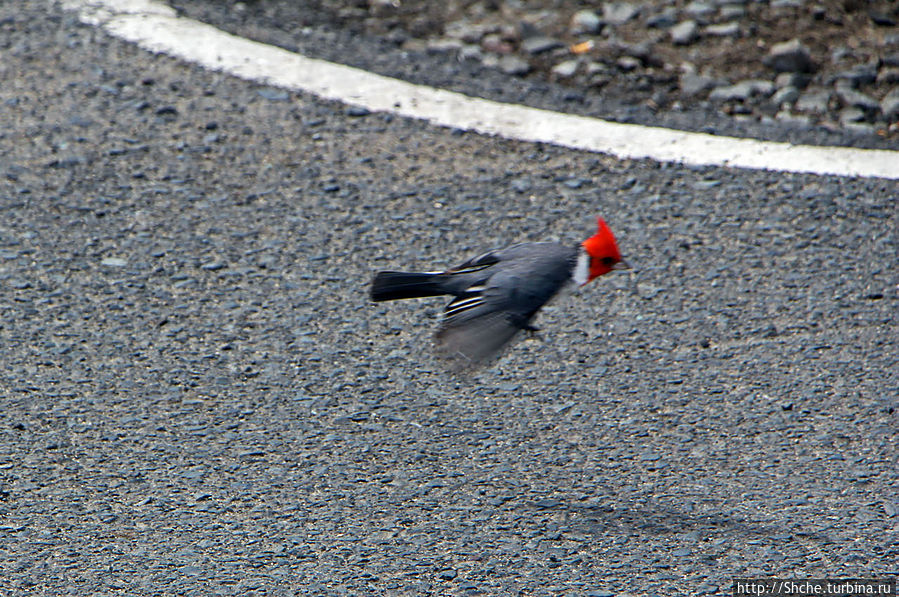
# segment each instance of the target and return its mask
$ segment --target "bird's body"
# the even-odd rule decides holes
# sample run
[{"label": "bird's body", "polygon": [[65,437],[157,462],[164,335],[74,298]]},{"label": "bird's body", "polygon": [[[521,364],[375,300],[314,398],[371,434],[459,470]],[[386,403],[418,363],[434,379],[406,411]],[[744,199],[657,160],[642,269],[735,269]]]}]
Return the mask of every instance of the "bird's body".
[{"label": "bird's body", "polygon": [[534,330],[530,323],[541,307],[569,282],[584,284],[593,278],[608,272],[622,262],[614,237],[603,221],[599,220],[599,232],[580,245],[572,247],[550,242],[524,243],[484,253],[448,270],[438,272],[410,273],[386,271],[376,274],[371,289],[371,300],[380,301],[446,295],[454,297],[445,309],[436,340],[439,353],[462,364],[478,364],[498,353],[520,330]]}]

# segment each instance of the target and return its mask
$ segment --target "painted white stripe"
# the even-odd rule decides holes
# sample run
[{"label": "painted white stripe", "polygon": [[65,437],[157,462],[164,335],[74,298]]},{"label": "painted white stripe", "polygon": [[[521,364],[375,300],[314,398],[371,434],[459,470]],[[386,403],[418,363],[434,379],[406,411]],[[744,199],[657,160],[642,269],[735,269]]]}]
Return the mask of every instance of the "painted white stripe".
[{"label": "painted white stripe", "polygon": [[102,27],[111,34],[139,45],[147,50],[164,53],[238,77],[305,92],[378,111],[391,112],[441,125],[527,141],[548,143],[626,158],[644,158],[689,164],[899,179],[899,152],[893,151],[798,145],[710,135],[613,122],[469,97],[463,94],[416,85],[353,68],[307,57],[232,35],[205,24],[178,16],[173,9],[155,0],[64,0],[64,7],[78,11],[81,21]]}]

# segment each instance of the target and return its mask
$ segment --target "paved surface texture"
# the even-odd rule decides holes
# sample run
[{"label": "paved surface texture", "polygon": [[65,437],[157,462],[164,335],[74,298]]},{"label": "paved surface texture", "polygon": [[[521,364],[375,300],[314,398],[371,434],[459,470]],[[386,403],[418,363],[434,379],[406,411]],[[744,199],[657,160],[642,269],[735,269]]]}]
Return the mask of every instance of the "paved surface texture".
[{"label": "paved surface texture", "polygon": [[[555,37],[576,3],[533,0],[523,3],[468,2],[467,16],[459,17],[458,3],[430,1],[400,3],[396,11],[380,2],[370,2],[369,18],[359,18],[367,10],[354,0],[311,2],[299,11],[291,0],[263,0],[253,3],[170,0],[179,13],[261,42],[410,81],[445,88],[480,97],[623,122],[656,125],[685,130],[802,143],[897,148],[897,82],[879,73],[893,73],[899,63],[899,37],[890,34],[891,28],[873,26],[864,10],[847,13],[834,2],[826,3],[831,14],[845,14],[851,23],[808,22],[815,4],[804,10],[784,6],[773,8],[762,2],[748,3],[740,36],[702,36],[694,45],[670,45],[665,28],[646,30],[645,22],[660,4],[677,4],[682,14],[687,3],[658,0],[641,3],[615,2],[602,5],[643,7],[636,18],[621,26],[606,26],[601,35]],[[776,43],[797,35],[815,49],[811,58],[820,69],[812,76],[796,72],[791,80],[777,79],[777,72],[763,62]],[[556,62],[577,62],[576,76],[559,78],[549,72]],[[411,28],[429,39],[410,37],[410,21],[426,14],[433,24],[432,29]],[[449,34],[469,39],[467,30],[477,31],[480,42],[428,37],[442,27]],[[594,42],[589,54],[573,55],[567,43],[577,40]],[[508,32],[511,41],[500,41],[503,51],[492,46],[492,26]],[[510,60],[532,68],[525,74],[508,74],[503,66]],[[535,42],[551,49],[533,54],[523,48]],[[783,88],[792,87],[799,96],[783,102]],[[716,5],[712,14],[695,21],[718,20]],[[467,51],[473,47],[478,52],[473,59]],[[689,6],[711,4],[698,0]],[[622,59],[634,65],[622,68]],[[830,56],[821,46],[832,48]]]},{"label": "paved surface texture", "polygon": [[[673,595],[728,594],[734,576],[866,577],[897,570],[897,391],[897,185],[891,182],[677,167],[612,159],[446,131],[383,115],[354,116],[346,107],[205,72],[118,42],[39,1],[1,5],[0,235],[0,592],[13,595],[192,594]],[[372,306],[366,288],[375,269],[450,265],[480,249],[520,240],[580,240],[604,214],[636,273],[611,275],[558,300],[540,316],[541,338],[521,341],[494,367],[462,380],[444,372],[428,351],[440,300]]]}]

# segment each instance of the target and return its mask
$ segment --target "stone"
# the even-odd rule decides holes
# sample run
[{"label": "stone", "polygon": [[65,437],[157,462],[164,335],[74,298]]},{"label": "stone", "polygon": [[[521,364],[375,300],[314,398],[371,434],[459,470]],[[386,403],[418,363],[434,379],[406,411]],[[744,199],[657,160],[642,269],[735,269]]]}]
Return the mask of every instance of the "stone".
[{"label": "stone", "polygon": [[630,72],[642,65],[641,61],[639,59],[632,56],[623,56],[616,61],[616,64],[621,71],[626,72]]},{"label": "stone", "polygon": [[721,7],[720,12],[720,17],[724,20],[730,21],[731,20],[739,19],[745,16],[746,10],[743,6],[733,5],[726,5]]},{"label": "stone", "polygon": [[785,86],[776,91],[771,97],[772,103],[777,106],[780,106],[786,103],[791,104],[797,100],[800,94],[799,89],[793,86]]},{"label": "stone", "polygon": [[700,18],[705,17],[713,13],[715,9],[713,6],[700,0],[694,0],[684,7],[684,12],[691,17],[696,18]]},{"label": "stone", "polygon": [[886,67],[881,69],[878,73],[876,81],[877,85],[893,85],[899,83],[899,67]]},{"label": "stone", "polygon": [[800,96],[795,105],[796,109],[805,112],[812,112],[822,114],[827,112],[831,96],[830,90],[816,90],[814,91],[808,91]]},{"label": "stone", "polygon": [[807,48],[796,38],[790,41],[774,44],[771,48],[768,54],[764,60],[764,64],[778,72],[813,72],[816,70],[810,54]]},{"label": "stone", "polygon": [[739,36],[740,32],[739,24],[735,22],[730,22],[728,23],[709,25],[704,29],[704,33],[711,36],[722,37],[735,36]]},{"label": "stone", "polygon": [[646,26],[652,28],[669,28],[677,23],[677,10],[673,7],[668,7],[663,10],[651,16],[646,19]]},{"label": "stone", "polygon": [[784,72],[777,75],[774,82],[776,88],[779,89],[790,86],[800,89],[804,88],[808,84],[809,76],[805,74]]},{"label": "stone", "polygon": [[774,83],[764,80],[745,80],[732,85],[719,87],[713,90],[709,96],[709,99],[715,101],[744,101],[755,96],[762,96],[766,97],[770,95],[774,92]]},{"label": "stone", "polygon": [[428,40],[426,43],[426,50],[430,53],[438,54],[441,53],[448,53],[460,50],[463,46],[463,43],[459,39],[445,38],[438,38],[436,39]]},{"label": "stone", "polygon": [[543,36],[537,36],[524,39],[521,43],[521,49],[528,54],[535,55],[547,52],[557,48],[564,47],[564,44],[559,40],[554,38]]},{"label": "stone", "polygon": [[841,124],[845,126],[845,124],[863,122],[865,119],[865,112],[858,108],[849,107],[842,110],[839,117]]},{"label": "stone", "polygon": [[636,17],[639,13],[640,9],[638,5],[628,2],[612,2],[606,3],[603,7],[603,18],[608,24],[615,25],[622,25]]},{"label": "stone", "polygon": [[553,66],[550,71],[553,76],[559,78],[570,78],[575,74],[579,66],[579,60],[567,60]]},{"label": "stone", "polygon": [[586,9],[575,12],[571,19],[569,30],[573,35],[586,34],[595,34],[600,32],[604,24],[601,18],[593,10]]},{"label": "stone", "polygon": [[806,127],[811,125],[811,117],[804,115],[797,115],[792,113],[788,110],[781,110],[775,116],[776,120],[782,123],[795,126]]},{"label": "stone", "polygon": [[470,44],[475,43],[479,43],[484,36],[489,33],[494,33],[495,29],[485,25],[473,24],[464,20],[460,20],[447,24],[444,34],[447,38],[457,39]]},{"label": "stone", "polygon": [[880,112],[880,103],[876,100],[866,94],[862,93],[847,86],[837,86],[836,93],[839,98],[847,107],[858,108],[870,114],[875,114]]},{"label": "stone", "polygon": [[531,68],[530,64],[526,61],[514,55],[506,55],[499,58],[496,67],[502,72],[509,75],[522,76],[530,72]]},{"label": "stone", "polygon": [[838,81],[845,81],[853,87],[857,87],[873,83],[877,77],[877,62],[872,63],[862,64],[840,72],[836,75]]},{"label": "stone", "polygon": [[669,29],[669,34],[673,43],[679,45],[687,45],[695,41],[698,36],[698,26],[696,22],[692,20],[687,20],[676,25]]},{"label": "stone", "polygon": [[899,87],[890,90],[880,103],[881,111],[888,122],[899,121]]},{"label": "stone", "polygon": [[682,94],[689,97],[701,94],[722,84],[718,79],[711,77],[700,75],[693,72],[686,72],[681,75],[679,79],[679,86]]}]

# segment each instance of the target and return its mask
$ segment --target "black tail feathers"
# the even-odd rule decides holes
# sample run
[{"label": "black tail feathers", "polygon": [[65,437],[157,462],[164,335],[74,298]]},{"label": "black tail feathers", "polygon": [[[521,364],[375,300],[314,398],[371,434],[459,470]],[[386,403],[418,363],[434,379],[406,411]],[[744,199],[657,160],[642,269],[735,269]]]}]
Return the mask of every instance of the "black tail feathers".
[{"label": "black tail feathers", "polygon": [[434,296],[446,294],[442,284],[443,273],[409,273],[388,271],[378,272],[373,280],[370,293],[372,300],[378,302],[383,301]]}]

